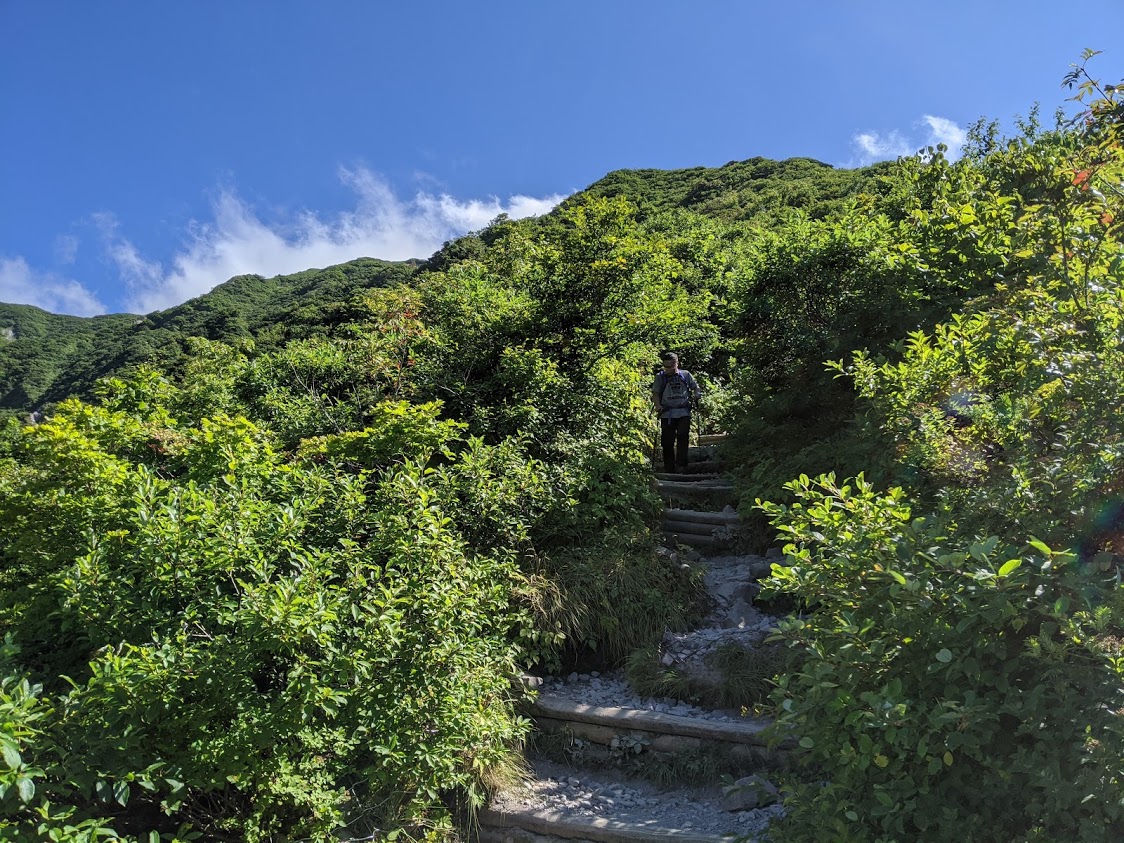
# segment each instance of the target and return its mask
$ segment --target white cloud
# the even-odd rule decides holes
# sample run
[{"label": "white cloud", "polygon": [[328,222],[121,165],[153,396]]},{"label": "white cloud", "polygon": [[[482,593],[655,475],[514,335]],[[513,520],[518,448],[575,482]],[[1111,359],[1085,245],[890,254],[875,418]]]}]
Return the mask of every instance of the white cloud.
[{"label": "white cloud", "polygon": [[516,218],[544,213],[566,197],[559,195],[542,198],[513,196],[505,203],[496,198],[462,201],[445,194],[418,193],[412,200],[400,200],[385,182],[368,169],[340,169],[340,179],[356,193],[356,207],[327,218],[305,210],[288,223],[268,225],[232,190],[223,190],[214,203],[212,220],[193,224],[187,241],[167,266],[145,259],[129,240],[119,235],[115,221],[104,216],[99,220],[108,253],[129,288],[127,309],[141,313],[167,308],[204,293],[233,276],[250,273],[269,276],[336,264],[362,256],[393,260],[428,257],[446,240],[483,227],[502,212]]},{"label": "white cloud", "polygon": [[950,119],[931,115],[924,115],[913,128],[925,131],[923,135],[915,134],[908,136],[895,129],[884,135],[876,132],[857,133],[852,140],[858,160],[851,162],[851,166],[864,166],[878,161],[913,155],[926,147],[944,143],[948,149],[946,156],[954,160],[958,158],[966,138],[966,131]]},{"label": "white cloud", "polygon": [[33,270],[22,257],[8,258],[0,257],[0,301],[12,303],[34,305],[50,312],[70,314],[80,316],[89,316],[105,312],[105,308],[96,296],[76,281],[53,273]]},{"label": "white cloud", "polygon": [[925,114],[922,119],[928,126],[930,130],[930,137],[927,145],[945,144],[948,148],[950,157],[958,157],[962,147],[966,140],[967,132],[950,119]]},{"label": "white cloud", "polygon": [[854,143],[860,151],[862,163],[867,164],[880,160],[884,160],[912,154],[916,151],[916,146],[907,141],[898,131],[894,130],[889,135],[883,136],[875,132],[857,134],[854,138]]}]

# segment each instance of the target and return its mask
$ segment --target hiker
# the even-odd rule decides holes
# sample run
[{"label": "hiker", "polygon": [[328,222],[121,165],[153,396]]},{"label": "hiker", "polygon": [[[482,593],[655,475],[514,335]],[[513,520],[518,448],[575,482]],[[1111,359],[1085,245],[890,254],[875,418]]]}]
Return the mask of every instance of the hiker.
[{"label": "hiker", "polygon": [[702,393],[691,373],[678,368],[678,356],[672,352],[666,352],[661,357],[663,369],[656,374],[652,387],[652,398],[654,406],[660,417],[661,433],[660,439],[663,453],[664,470],[668,473],[686,473],[688,465],[688,449],[691,409]]}]

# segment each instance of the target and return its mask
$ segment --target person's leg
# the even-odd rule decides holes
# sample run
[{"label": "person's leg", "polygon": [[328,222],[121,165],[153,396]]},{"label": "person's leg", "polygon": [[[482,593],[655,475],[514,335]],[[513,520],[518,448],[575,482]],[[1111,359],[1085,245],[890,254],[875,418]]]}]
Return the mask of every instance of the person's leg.
[{"label": "person's leg", "polygon": [[675,420],[676,424],[676,460],[677,468],[680,473],[686,473],[688,470],[689,456],[688,458],[689,448],[690,416],[685,416]]},{"label": "person's leg", "polygon": [[675,437],[676,434],[675,419],[660,418],[661,432],[661,444],[663,456],[664,471],[667,473],[673,473],[675,469],[675,455],[674,450],[676,442]]}]

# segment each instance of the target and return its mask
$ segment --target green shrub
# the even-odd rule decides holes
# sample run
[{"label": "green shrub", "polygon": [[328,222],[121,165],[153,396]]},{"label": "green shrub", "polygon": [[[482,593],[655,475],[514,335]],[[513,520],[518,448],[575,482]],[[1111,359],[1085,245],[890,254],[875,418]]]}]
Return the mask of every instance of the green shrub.
[{"label": "green shrub", "polygon": [[772,644],[758,644],[748,648],[733,642],[727,642],[705,657],[703,662],[707,670],[686,671],[681,668],[666,667],[660,663],[658,647],[643,647],[630,654],[626,666],[627,681],[640,695],[690,700],[710,707],[756,709],[767,700],[776,683],[777,674],[785,667],[784,649]]},{"label": "green shrub", "polygon": [[[132,415],[70,402],[49,422],[24,429],[15,450],[20,461],[0,482],[0,536],[7,566],[0,624],[29,647],[4,680],[11,726],[0,729],[17,801],[0,802],[0,828],[26,830],[45,814],[74,826],[102,823],[122,834],[175,833],[186,822],[212,839],[265,840],[287,835],[326,841],[344,826],[361,835],[397,828],[422,829],[448,816],[442,799],[450,794],[468,807],[480,803],[493,770],[502,768],[527,726],[513,715],[514,633],[518,620],[510,595],[520,579],[510,554],[479,552],[465,544],[421,459],[359,472],[341,472],[334,463],[290,462],[272,447],[270,433],[244,418],[204,419],[199,426],[177,430],[174,454],[151,455],[152,466],[111,452],[141,425]],[[33,680],[48,688],[51,705],[37,704]],[[28,736],[27,769],[12,764]]]},{"label": "green shrub", "polygon": [[[705,614],[705,593],[701,569],[689,567],[666,555],[655,554],[652,539],[627,530],[615,534],[611,531],[598,541],[573,550],[560,550],[540,560],[533,574],[548,586],[538,608],[543,618],[535,625],[547,630],[556,630],[564,636],[566,659],[580,659],[595,654],[606,663],[621,663],[633,650],[658,643],[666,629],[682,631]],[[547,666],[557,667],[557,659]]]},{"label": "green shrub", "polygon": [[788,541],[785,565],[776,565],[766,588],[796,595],[811,611],[782,621],[779,637],[800,660],[775,691],[780,736],[793,735],[827,781],[797,788],[783,839],[818,841],[941,841],[955,828],[956,839],[982,841],[1052,840],[1112,841],[1124,834],[1124,723],[1120,700],[1124,663],[1102,638],[1111,610],[1095,601],[1108,590],[1073,557],[1033,539],[1023,546],[1005,544],[995,537],[977,541],[950,538],[936,521],[918,517],[900,488],[881,495],[860,478],[840,487],[830,475],[813,481],[804,476],[788,486],[797,501],[790,506],[761,505]]}]

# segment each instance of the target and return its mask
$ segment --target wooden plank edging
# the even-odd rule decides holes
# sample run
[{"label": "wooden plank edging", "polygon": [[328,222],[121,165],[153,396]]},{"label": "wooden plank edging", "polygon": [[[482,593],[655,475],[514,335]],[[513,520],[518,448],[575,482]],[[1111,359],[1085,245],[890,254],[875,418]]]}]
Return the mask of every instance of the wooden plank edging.
[{"label": "wooden plank edging", "polygon": [[768,745],[762,734],[769,724],[760,722],[724,723],[644,710],[587,705],[551,695],[540,695],[531,707],[531,714],[559,720],[566,720],[614,727],[623,731],[634,730],[699,738],[707,740],[763,746]]},{"label": "wooden plank edging", "polygon": [[482,826],[496,828],[516,827],[541,834],[550,835],[566,839],[578,839],[592,841],[596,843],[642,843],[646,841],[673,840],[682,843],[727,843],[737,835],[733,832],[726,835],[705,835],[679,829],[641,826],[599,818],[582,818],[569,816],[551,811],[535,811],[531,810],[511,811],[486,808],[479,811],[478,820]]},{"label": "wooden plank edging", "polygon": [[718,434],[702,434],[697,436],[697,445],[701,447],[725,442],[728,438],[728,433],[720,433]]},{"label": "wooden plank edging", "polygon": [[665,520],[687,521],[716,526],[736,526],[742,523],[740,516],[737,512],[728,512],[703,511],[675,508],[664,508],[663,515]]}]

